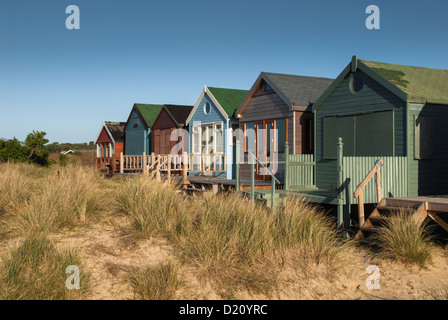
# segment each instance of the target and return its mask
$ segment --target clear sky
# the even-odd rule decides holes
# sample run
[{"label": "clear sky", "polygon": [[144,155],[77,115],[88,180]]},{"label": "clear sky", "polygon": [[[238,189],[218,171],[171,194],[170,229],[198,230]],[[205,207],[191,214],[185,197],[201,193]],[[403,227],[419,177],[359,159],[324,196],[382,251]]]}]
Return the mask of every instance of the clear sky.
[{"label": "clear sky", "polygon": [[[17,138],[22,141],[31,130],[45,131],[50,142],[87,142],[96,139],[103,120],[126,121],[133,103],[174,104],[195,104],[204,85],[249,90],[261,71],[336,78],[354,55],[361,59],[444,69],[448,69],[448,26],[446,19],[448,0],[288,0],[220,0],[157,0],[16,0],[0,2],[0,138]],[[365,27],[366,9],[370,5],[377,5],[380,10],[380,30],[369,30]],[[64,24],[68,15],[65,11],[68,5],[77,5],[80,10],[80,30],[68,30]]]}]

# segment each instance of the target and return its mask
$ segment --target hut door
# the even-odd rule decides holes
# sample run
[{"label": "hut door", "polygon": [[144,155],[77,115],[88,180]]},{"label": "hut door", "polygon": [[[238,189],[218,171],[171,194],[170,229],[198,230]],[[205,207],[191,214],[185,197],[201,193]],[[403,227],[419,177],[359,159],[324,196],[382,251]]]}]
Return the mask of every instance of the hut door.
[{"label": "hut door", "polygon": [[[271,131],[275,128],[274,120],[265,120],[261,121],[255,122],[256,148],[256,155],[259,160],[272,172],[272,163],[274,154],[273,150],[274,146],[274,136]],[[255,178],[258,180],[270,180],[270,176],[263,167],[256,163],[255,166]]]}]

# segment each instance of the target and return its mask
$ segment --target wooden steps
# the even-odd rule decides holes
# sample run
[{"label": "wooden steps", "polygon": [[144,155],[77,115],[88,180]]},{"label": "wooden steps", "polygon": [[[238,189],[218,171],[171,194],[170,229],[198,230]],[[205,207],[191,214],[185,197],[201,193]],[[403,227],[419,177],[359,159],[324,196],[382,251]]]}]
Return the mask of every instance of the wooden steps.
[{"label": "wooden steps", "polygon": [[368,217],[364,224],[359,229],[354,238],[358,240],[360,243],[374,245],[378,245],[379,244],[375,238],[375,235],[384,224],[387,223],[388,217],[394,212],[404,212],[412,216],[418,224],[422,223],[428,215],[426,208],[427,207],[425,202],[411,201],[407,202],[402,200],[394,199],[382,199],[380,202]]}]

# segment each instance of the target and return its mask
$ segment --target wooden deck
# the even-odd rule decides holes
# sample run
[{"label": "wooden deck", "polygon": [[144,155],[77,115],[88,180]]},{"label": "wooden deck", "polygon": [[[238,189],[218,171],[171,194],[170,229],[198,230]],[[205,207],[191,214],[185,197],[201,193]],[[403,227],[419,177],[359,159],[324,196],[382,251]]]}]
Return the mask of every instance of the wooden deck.
[{"label": "wooden deck", "polygon": [[[189,176],[188,181],[193,185],[198,185],[210,188],[217,187],[220,189],[227,189],[231,188],[231,189],[235,190],[236,186],[236,179],[214,178]],[[271,190],[271,182],[262,180],[255,180],[254,188],[259,191],[264,190]],[[240,180],[240,191],[246,191],[251,189],[250,181],[244,180]]]},{"label": "wooden deck", "polygon": [[430,211],[442,213],[448,213],[448,195],[436,195],[432,196],[427,196],[405,197],[386,198],[386,203],[391,206],[402,207],[406,208],[407,207],[412,207],[424,203],[427,211]]}]

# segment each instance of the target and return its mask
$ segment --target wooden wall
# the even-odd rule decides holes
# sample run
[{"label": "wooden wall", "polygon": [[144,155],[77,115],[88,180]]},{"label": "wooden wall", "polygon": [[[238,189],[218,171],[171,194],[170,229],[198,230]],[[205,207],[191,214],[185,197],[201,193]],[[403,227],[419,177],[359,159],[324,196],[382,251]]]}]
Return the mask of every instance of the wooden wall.
[{"label": "wooden wall", "polygon": [[289,107],[283,100],[279,95],[275,93],[261,94],[256,94],[251,98],[246,107],[241,114],[240,121],[247,122],[279,118],[292,117],[292,113],[289,109]]},{"label": "wooden wall", "polygon": [[[407,119],[409,136],[408,143],[408,184],[409,196],[426,195],[433,195],[448,194],[448,106],[444,105],[426,104],[408,104],[408,110],[409,110]],[[429,117],[432,121],[432,139],[428,140],[421,136],[420,144],[432,144],[432,155],[428,157],[424,157],[420,159],[416,158],[414,152],[415,135],[414,116]]]},{"label": "wooden wall", "polygon": [[[370,77],[358,70],[358,74],[364,79],[364,87],[359,93],[353,94],[349,87],[350,77],[346,77],[333,91],[315,112],[315,130],[316,134],[315,141],[316,167],[316,184],[318,188],[325,189],[330,189],[335,187],[337,183],[336,168],[336,160],[323,159],[323,118],[327,116],[344,115],[353,115],[377,111],[394,110],[394,148],[395,156],[406,156],[406,103]],[[369,140],[364,142],[368,144]],[[334,147],[336,150],[336,142]]]},{"label": "wooden wall", "polygon": [[[131,115],[128,124],[126,128],[125,143],[125,155],[140,155],[145,151],[148,155],[151,149],[150,142],[150,129],[147,129],[144,124],[142,119],[138,116],[138,113],[134,110]],[[134,126],[137,122],[138,118],[139,126]]]}]

